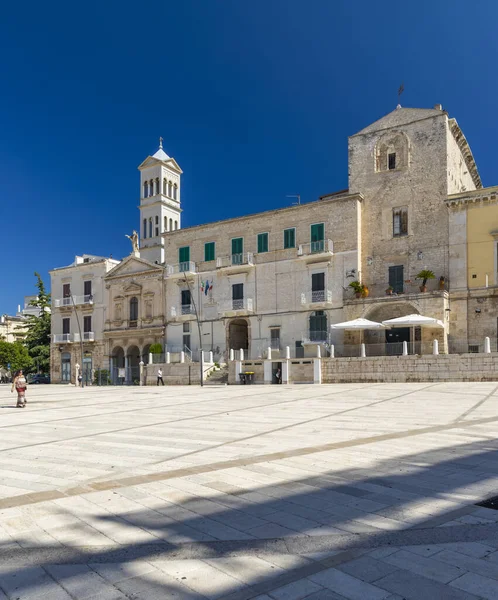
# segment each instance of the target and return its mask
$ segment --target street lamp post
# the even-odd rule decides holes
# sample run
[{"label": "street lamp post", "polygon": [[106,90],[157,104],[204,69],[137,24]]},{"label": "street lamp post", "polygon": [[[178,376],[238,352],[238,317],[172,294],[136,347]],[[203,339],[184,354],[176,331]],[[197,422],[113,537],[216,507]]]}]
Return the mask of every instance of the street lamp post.
[{"label": "street lamp post", "polygon": [[84,363],[83,346],[83,339],[81,331],[80,323],[74,300],[74,297],[71,293],[71,298],[72,302],[75,312],[80,339],[81,362],[81,386],[83,389],[84,385],[83,368]]},{"label": "street lamp post", "polygon": [[188,280],[186,275],[184,275],[184,279],[190,293],[190,298],[193,305],[197,323],[199,337],[200,365],[200,385],[203,386],[203,359],[202,340],[202,336],[199,318],[194,298],[194,295],[190,287],[190,284]]}]

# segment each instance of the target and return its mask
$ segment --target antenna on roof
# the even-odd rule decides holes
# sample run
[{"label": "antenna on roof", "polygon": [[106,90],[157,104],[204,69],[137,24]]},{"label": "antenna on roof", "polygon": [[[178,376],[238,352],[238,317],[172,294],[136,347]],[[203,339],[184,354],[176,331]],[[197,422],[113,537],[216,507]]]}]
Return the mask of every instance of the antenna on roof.
[{"label": "antenna on roof", "polygon": [[301,196],[299,195],[286,195],[287,198],[297,198],[297,202],[293,202],[292,205],[300,205],[301,203]]},{"label": "antenna on roof", "polygon": [[397,108],[401,108],[400,101],[401,94],[404,92],[404,83],[402,82],[398,90],[398,103]]}]

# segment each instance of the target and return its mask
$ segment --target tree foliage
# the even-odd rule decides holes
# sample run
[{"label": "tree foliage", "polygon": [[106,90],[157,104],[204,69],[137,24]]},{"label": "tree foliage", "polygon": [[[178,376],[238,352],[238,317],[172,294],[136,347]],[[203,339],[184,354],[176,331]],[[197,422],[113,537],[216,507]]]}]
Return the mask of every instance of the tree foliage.
[{"label": "tree foliage", "polygon": [[0,366],[7,370],[8,368],[13,373],[22,368],[25,372],[31,368],[33,362],[26,347],[21,342],[15,342],[11,343],[4,341],[0,341]]},{"label": "tree foliage", "polygon": [[50,306],[51,302],[50,295],[47,291],[39,273],[35,272],[37,280],[36,286],[38,290],[37,298],[31,302],[30,305],[39,308],[39,315],[29,315],[27,318],[27,334],[24,341],[30,356],[33,360],[34,365],[39,371],[48,373],[50,370],[50,347],[51,317]]}]

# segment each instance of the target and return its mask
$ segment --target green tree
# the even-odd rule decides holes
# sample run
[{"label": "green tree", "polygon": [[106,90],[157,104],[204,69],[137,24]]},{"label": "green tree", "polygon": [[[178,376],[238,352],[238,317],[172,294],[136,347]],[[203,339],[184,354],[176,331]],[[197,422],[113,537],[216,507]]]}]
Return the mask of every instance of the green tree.
[{"label": "green tree", "polygon": [[11,343],[4,341],[0,341],[0,366],[6,369],[10,369],[12,373],[20,369],[27,371],[31,368],[33,363],[32,359],[29,355],[28,350],[22,343],[18,342]]},{"label": "green tree", "polygon": [[33,360],[33,365],[38,371],[48,373],[50,370],[50,338],[51,328],[50,295],[47,291],[39,273],[35,272],[37,280],[36,286],[38,290],[37,298],[30,303],[30,305],[39,308],[39,315],[29,315],[27,318],[27,333],[24,342],[30,356]]}]

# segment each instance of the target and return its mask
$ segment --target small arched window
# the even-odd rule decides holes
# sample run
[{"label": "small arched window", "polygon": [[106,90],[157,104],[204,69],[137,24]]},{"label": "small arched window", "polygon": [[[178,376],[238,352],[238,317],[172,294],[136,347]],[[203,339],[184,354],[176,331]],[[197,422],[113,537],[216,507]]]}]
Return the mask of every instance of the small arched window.
[{"label": "small arched window", "polygon": [[179,229],[178,228],[178,221],[175,221],[175,230]]},{"label": "small arched window", "polygon": [[155,219],[155,224],[158,225],[159,223],[159,218],[156,214]]},{"label": "small arched window", "polygon": [[153,227],[152,218],[149,218],[149,237],[152,237],[153,235],[152,231]]},{"label": "small arched window", "polygon": [[143,219],[143,238],[146,239],[147,235],[147,220],[145,219]]},{"label": "small arched window", "polygon": [[177,196],[178,186],[175,184],[173,188],[173,199],[176,200],[177,200]]},{"label": "small arched window", "polygon": [[152,196],[154,195],[154,181],[152,180],[150,180],[149,185],[149,195]]},{"label": "small arched window", "polygon": [[155,218],[155,236],[158,237],[159,235],[159,216],[156,215]]},{"label": "small arched window", "polygon": [[170,180],[168,183],[168,196],[171,197],[172,197],[172,183]]},{"label": "small arched window", "polygon": [[138,319],[138,300],[135,296],[130,299],[130,321],[137,321]]},{"label": "small arched window", "polygon": [[143,185],[143,197],[146,198],[148,197],[148,183],[146,180]]},{"label": "small arched window", "polygon": [[173,229],[173,221],[171,217],[169,220],[169,230],[172,231]]},{"label": "small arched window", "polygon": [[164,220],[164,232],[167,232],[168,230],[168,219],[165,215]]},{"label": "small arched window", "polygon": [[165,177],[163,180],[163,189],[162,193],[165,195],[167,195],[167,181]]}]

